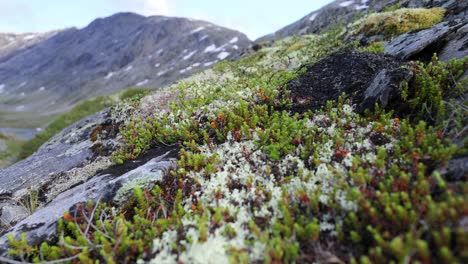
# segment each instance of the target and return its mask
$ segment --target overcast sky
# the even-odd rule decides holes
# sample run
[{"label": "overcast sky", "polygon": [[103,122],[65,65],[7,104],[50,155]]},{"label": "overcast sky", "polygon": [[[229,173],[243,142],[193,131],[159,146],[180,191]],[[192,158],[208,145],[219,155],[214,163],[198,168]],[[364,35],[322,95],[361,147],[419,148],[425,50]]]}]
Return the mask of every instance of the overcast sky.
[{"label": "overcast sky", "polygon": [[188,17],[206,20],[216,24],[238,30],[246,34],[252,39],[271,33],[297,20],[332,1],[333,0],[0,0],[0,32],[12,32],[16,33],[33,32],[41,32],[75,26],[80,28],[85,26],[96,18],[108,16],[118,12],[128,11],[146,15],[159,15]]}]

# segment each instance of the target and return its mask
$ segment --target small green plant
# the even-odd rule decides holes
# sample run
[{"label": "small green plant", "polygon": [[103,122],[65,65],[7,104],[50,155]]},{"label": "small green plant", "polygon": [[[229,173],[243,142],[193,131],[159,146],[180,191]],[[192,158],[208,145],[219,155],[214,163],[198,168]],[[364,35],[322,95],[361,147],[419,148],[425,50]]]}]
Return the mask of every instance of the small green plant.
[{"label": "small green plant", "polygon": [[402,8],[401,4],[399,3],[397,3],[397,4],[389,6],[387,6],[381,11],[385,13],[388,12],[392,12]]},{"label": "small green plant", "polygon": [[383,43],[384,42],[375,42],[365,47],[363,47],[359,48],[359,51],[366,52],[374,53],[375,54],[379,54],[384,52],[385,50]]},{"label": "small green plant", "polygon": [[32,187],[28,189],[28,194],[24,197],[23,202],[24,205],[30,215],[36,211],[38,209],[39,205],[39,190],[35,189]]},{"label": "small green plant", "polygon": [[446,63],[439,61],[435,54],[431,61],[426,64],[419,62],[414,62],[408,67],[414,73],[414,78],[408,83],[403,84],[402,93],[402,99],[407,102],[410,111],[409,115],[417,120],[424,120],[438,126],[438,129],[442,129],[447,133],[452,130],[455,131],[461,131],[467,124],[466,117],[466,109],[465,102],[461,99],[468,90],[468,80],[463,80],[457,81],[468,68],[468,58],[460,59],[454,59]]},{"label": "small green plant", "polygon": [[142,88],[130,88],[132,89],[128,89],[120,93],[119,97],[121,101],[123,101],[129,99],[138,100],[146,95],[150,92],[150,90]]}]

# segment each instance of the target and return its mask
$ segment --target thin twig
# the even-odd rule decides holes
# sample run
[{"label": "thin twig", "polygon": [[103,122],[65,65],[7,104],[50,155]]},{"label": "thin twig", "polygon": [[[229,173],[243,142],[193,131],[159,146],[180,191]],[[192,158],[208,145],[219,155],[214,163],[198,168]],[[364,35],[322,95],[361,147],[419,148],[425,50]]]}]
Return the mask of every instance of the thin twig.
[{"label": "thin twig", "polygon": [[[77,218],[77,209],[74,214],[74,220],[75,226],[76,226],[78,231],[86,241],[88,244],[94,247],[95,246],[94,243],[91,242],[86,235],[81,229],[80,226],[76,220]],[[83,214],[84,216],[84,211]]]},{"label": "thin twig", "polygon": [[94,207],[93,208],[92,212],[89,218],[86,215],[83,210],[83,215],[88,224],[86,228],[85,233],[86,235],[89,231],[89,228],[94,217],[95,211],[96,213],[97,208],[99,205],[99,203],[101,196],[99,196]]},{"label": "thin twig", "polygon": [[[78,258],[79,255],[76,255],[71,257],[59,259],[58,260],[41,262],[39,263],[43,264],[54,264],[66,262],[73,260]],[[14,260],[4,257],[0,256],[0,262],[10,264],[32,264],[34,263],[23,261],[18,261]]]}]

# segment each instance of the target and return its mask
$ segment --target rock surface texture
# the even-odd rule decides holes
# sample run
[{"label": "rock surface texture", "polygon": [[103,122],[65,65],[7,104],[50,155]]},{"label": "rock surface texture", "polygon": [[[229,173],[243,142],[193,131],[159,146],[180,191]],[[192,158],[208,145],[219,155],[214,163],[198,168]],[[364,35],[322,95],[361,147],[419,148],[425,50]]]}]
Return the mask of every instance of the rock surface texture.
[{"label": "rock surface texture", "polygon": [[368,53],[350,52],[344,52],[326,58],[307,68],[307,72],[301,75],[294,80],[288,83],[288,87],[291,91],[291,95],[296,106],[296,110],[302,112],[310,109],[314,110],[326,105],[326,101],[335,100],[344,92],[352,98],[353,103],[357,104],[360,111],[371,108],[377,103],[383,106],[388,106],[389,102],[397,98],[399,86],[401,82],[410,78],[411,74],[406,70],[402,68],[403,62],[392,57]]},{"label": "rock surface texture", "polygon": [[434,53],[440,53],[440,59],[446,61],[452,58],[462,58],[468,55],[468,20],[458,20],[446,21],[438,24],[431,28],[419,31],[406,33],[393,39],[385,44],[385,53],[396,56],[403,59],[416,59],[420,58],[425,59],[431,58]]},{"label": "rock surface texture", "polygon": [[[132,187],[139,186],[151,189],[155,184],[162,181],[164,176],[168,175],[169,171],[176,169],[176,160],[166,158],[167,154],[152,159],[142,166],[120,176],[116,176],[109,174],[100,174],[85,182],[64,192],[59,195],[45,207],[41,208],[17,224],[5,234],[0,237],[0,254],[5,255],[9,246],[7,236],[12,235],[19,240],[22,232],[27,232],[27,240],[29,244],[36,245],[45,241],[49,241],[57,236],[56,231],[56,224],[58,219],[62,217],[64,212],[68,211],[72,212],[75,206],[91,201],[95,203],[102,202],[109,202],[116,197],[115,202],[121,201],[125,197],[122,193],[123,190],[130,191]],[[8,216],[2,215],[4,218]]]},{"label": "rock surface texture", "polygon": [[15,195],[16,192],[25,193],[28,188],[39,186],[45,182],[49,181],[51,176],[60,172],[67,171],[73,168],[83,166],[86,162],[91,160],[94,154],[91,148],[93,144],[90,137],[93,129],[97,126],[105,123],[108,113],[106,110],[95,115],[88,117],[69,127],[54,137],[40,148],[36,153],[26,159],[6,168],[0,170],[0,196],[9,195]]}]

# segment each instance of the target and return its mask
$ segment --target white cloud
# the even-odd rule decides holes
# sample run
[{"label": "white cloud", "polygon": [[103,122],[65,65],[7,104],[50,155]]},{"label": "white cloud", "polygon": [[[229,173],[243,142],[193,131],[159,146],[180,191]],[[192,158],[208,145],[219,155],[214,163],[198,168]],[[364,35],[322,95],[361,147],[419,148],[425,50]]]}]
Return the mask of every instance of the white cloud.
[{"label": "white cloud", "polygon": [[171,14],[170,10],[171,10],[169,2],[169,0],[144,0],[144,5],[148,12],[154,12],[155,14],[164,15],[169,15]]},{"label": "white cloud", "polygon": [[130,11],[138,13],[146,16],[153,15],[161,15],[168,16],[173,15],[173,8],[172,4],[170,0],[106,0],[112,5],[117,5],[119,10],[126,11]]},{"label": "white cloud", "polygon": [[[15,32],[17,28],[22,28],[30,27],[31,21],[38,22],[37,17],[30,6],[28,4],[13,0],[0,0],[0,32]],[[27,16],[28,20],[24,19]]]}]

